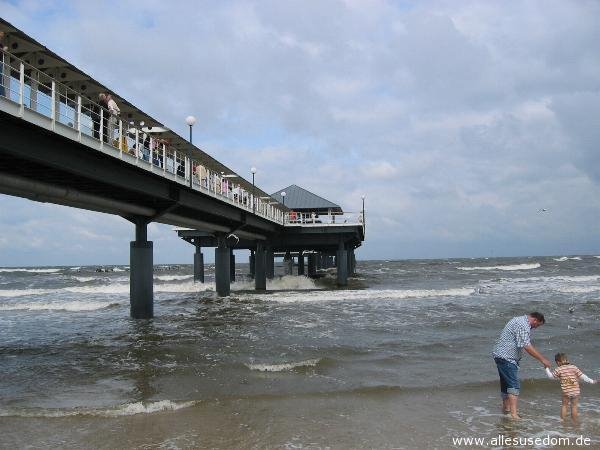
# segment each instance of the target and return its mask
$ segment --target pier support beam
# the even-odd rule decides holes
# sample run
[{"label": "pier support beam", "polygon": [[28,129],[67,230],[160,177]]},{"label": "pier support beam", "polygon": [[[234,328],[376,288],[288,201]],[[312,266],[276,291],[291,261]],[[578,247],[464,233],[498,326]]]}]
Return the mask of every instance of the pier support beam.
[{"label": "pier support beam", "polygon": [[266,290],[266,271],[265,262],[266,264],[264,244],[258,241],[256,251],[254,256],[255,266],[255,290]]},{"label": "pier support beam", "polygon": [[268,247],[266,249],[265,255],[266,263],[265,261],[266,271],[266,276],[269,280],[274,278],[274,268],[275,264],[274,259],[274,254],[272,248]]},{"label": "pier support beam", "polygon": [[348,261],[347,252],[345,249],[344,244],[342,240],[340,240],[338,248],[336,257],[337,261],[337,286],[347,286],[348,272],[348,266],[347,268]]},{"label": "pier support beam", "polygon": [[254,250],[250,250],[249,263],[249,272],[250,278],[255,278],[255,252]]},{"label": "pier support beam", "polygon": [[304,256],[302,251],[299,251],[298,258],[298,276],[301,276],[305,274]]},{"label": "pier support beam", "polygon": [[316,277],[317,265],[317,254],[315,253],[310,253],[307,258],[308,260],[308,275],[311,279]]},{"label": "pier support beam", "polygon": [[195,245],[194,264],[194,281],[204,283],[204,262],[203,253],[201,252],[201,248],[199,240],[195,240],[194,245]]},{"label": "pier support beam", "polygon": [[217,295],[221,297],[226,297],[230,295],[230,250],[226,244],[226,240],[224,235],[220,235],[218,238],[218,247],[215,248],[215,282]]},{"label": "pier support beam", "polygon": [[347,264],[348,276],[350,277],[354,276],[354,272],[353,268],[352,259],[354,252],[354,250],[353,249],[349,249],[348,251],[347,249]]},{"label": "pier support beam", "polygon": [[231,282],[235,282],[236,278],[235,269],[235,254],[233,253],[233,249],[230,249],[230,280]]},{"label": "pier support beam", "polygon": [[293,259],[289,251],[287,251],[284,257],[284,275],[292,275],[293,271]]},{"label": "pier support beam", "polygon": [[147,240],[147,220],[139,218],[135,222],[136,230],[135,232],[136,240],[130,242],[130,316],[135,319],[148,319],[153,317],[153,242]]}]

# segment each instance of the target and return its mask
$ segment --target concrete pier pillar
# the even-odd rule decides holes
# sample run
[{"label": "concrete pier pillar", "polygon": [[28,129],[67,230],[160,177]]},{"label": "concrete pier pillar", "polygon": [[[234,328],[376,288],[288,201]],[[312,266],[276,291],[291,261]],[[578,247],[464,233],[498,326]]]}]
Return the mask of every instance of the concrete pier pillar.
[{"label": "concrete pier pillar", "polygon": [[284,275],[292,275],[293,271],[293,259],[289,251],[285,253],[284,260]]},{"label": "concrete pier pillar", "polygon": [[354,250],[352,250],[351,255],[351,261],[352,265],[351,266],[352,272],[351,272],[354,277],[356,274],[356,258]]},{"label": "concrete pier pillar", "polygon": [[310,253],[307,258],[308,260],[308,276],[312,278],[316,278],[317,262],[317,254],[315,253]]},{"label": "concrete pier pillar", "polygon": [[272,248],[268,247],[266,249],[265,255],[266,263],[265,261],[266,272],[266,276],[269,280],[274,278],[274,269],[275,265],[274,258],[274,254]]},{"label": "concrete pier pillar", "polygon": [[298,257],[298,275],[301,276],[305,274],[304,256],[302,251],[300,251]]},{"label": "concrete pier pillar", "polygon": [[201,246],[197,243],[195,243],[194,266],[194,281],[204,283],[204,261],[203,254],[201,251]]},{"label": "concrete pier pillar", "polygon": [[315,269],[317,270],[322,269],[322,261],[323,261],[321,253],[316,253],[315,255],[314,253],[315,259]]},{"label": "concrete pier pillar", "polygon": [[326,267],[329,268],[335,267],[334,266],[334,257],[332,256],[327,256],[327,263]]},{"label": "concrete pier pillar", "polygon": [[347,252],[345,249],[343,241],[340,241],[336,256],[338,264],[337,265],[337,286],[347,286],[348,273],[348,269],[347,265],[348,261]]},{"label": "concrete pier pillar", "polygon": [[354,273],[352,265],[352,261],[353,249],[349,249],[351,250],[347,250],[347,264],[348,276],[352,277],[353,275],[354,277]]},{"label": "concrete pier pillar", "polygon": [[230,249],[230,280],[231,282],[235,282],[236,277],[235,270],[235,254],[233,253],[233,249]]},{"label": "concrete pier pillar", "polygon": [[153,242],[147,240],[147,222],[144,220],[135,221],[136,231],[136,240],[130,242],[130,316],[135,319],[148,319],[153,317]]},{"label": "concrete pier pillar", "polygon": [[249,263],[249,272],[250,278],[254,278],[255,276],[255,252],[254,250],[250,250]]},{"label": "concrete pier pillar", "polygon": [[226,245],[224,236],[218,236],[218,247],[215,248],[215,282],[217,295],[221,297],[225,297],[230,295],[230,250]]},{"label": "concrete pier pillar", "polygon": [[266,290],[266,257],[265,253],[264,244],[258,241],[256,251],[254,256],[255,264],[255,290]]}]

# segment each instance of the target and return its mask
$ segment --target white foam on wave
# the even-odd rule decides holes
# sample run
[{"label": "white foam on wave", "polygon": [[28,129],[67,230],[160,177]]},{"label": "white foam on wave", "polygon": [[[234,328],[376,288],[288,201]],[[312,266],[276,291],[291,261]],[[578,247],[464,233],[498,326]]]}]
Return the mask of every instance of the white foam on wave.
[{"label": "white foam on wave", "polygon": [[102,309],[109,307],[115,304],[110,302],[82,302],[74,301],[60,302],[32,302],[9,304],[0,304],[0,311],[43,311],[47,310],[62,311],[70,311],[74,312],[81,311],[90,311]]},{"label": "white foam on wave", "polygon": [[50,409],[28,410],[0,410],[0,417],[45,417],[49,418],[81,416],[121,417],[142,414],[150,414],[165,411],[173,411],[193,406],[200,401],[185,401],[179,402],[168,400],[162,400],[153,402],[140,402],[124,404],[112,409],[88,409],[54,410]]},{"label": "white foam on wave", "polygon": [[463,267],[458,267],[459,270],[469,271],[482,270],[499,270],[508,271],[525,270],[536,269],[542,266],[538,263],[531,263],[529,264],[503,265],[495,266],[485,266]]},{"label": "white foam on wave", "polygon": [[562,256],[564,257],[557,258],[553,258],[555,261],[562,262],[569,260],[577,260],[577,261],[582,259],[582,258],[578,256],[572,257]]},{"label": "white foam on wave", "polygon": [[0,268],[0,272],[17,272],[38,273],[54,273],[59,272],[63,269],[58,268],[52,269],[37,269],[17,268]]},{"label": "white foam on wave", "polygon": [[195,401],[176,402],[169,400],[160,400],[162,401],[150,402],[145,403],[143,402],[139,402],[122,405],[118,408],[110,410],[98,411],[96,415],[101,415],[107,417],[112,417],[127,416],[141,414],[149,414],[162,411],[173,411],[190,407],[199,402]]},{"label": "white foam on wave", "polygon": [[0,297],[17,297],[33,295],[43,295],[52,293],[56,290],[46,289],[23,289],[21,290],[0,290]]},{"label": "white foam on wave", "polygon": [[287,292],[268,294],[258,297],[263,300],[286,303],[305,302],[355,301],[390,300],[399,300],[419,298],[469,296],[475,293],[475,289],[471,288],[449,288],[451,289],[429,290],[414,289],[400,290],[342,290],[299,292]]},{"label": "white foam on wave", "polygon": [[565,288],[560,287],[556,289],[558,291],[564,293],[590,293],[600,291],[600,286],[576,286],[572,287],[563,287]]},{"label": "white foam on wave", "polygon": [[289,362],[277,364],[270,364],[266,363],[260,364],[244,364],[251,370],[266,372],[278,372],[289,371],[299,367],[315,367],[322,359],[313,359],[309,360],[295,362]]},{"label": "white foam on wave", "polygon": [[155,280],[164,281],[172,281],[189,279],[193,277],[193,275],[162,275],[160,276],[155,276],[154,278]]},{"label": "white foam on wave", "polygon": [[92,281],[97,279],[97,277],[90,276],[86,277],[82,277],[74,276],[75,277],[71,277],[77,281],[82,282],[87,282]]},{"label": "white foam on wave", "polygon": [[[309,290],[322,289],[321,287],[317,286],[313,280],[305,276],[298,276],[287,275],[278,277],[271,280],[267,278],[267,290],[277,291],[286,290]],[[255,284],[254,280],[244,280],[242,281],[237,281],[231,284],[231,290],[255,290]]]}]

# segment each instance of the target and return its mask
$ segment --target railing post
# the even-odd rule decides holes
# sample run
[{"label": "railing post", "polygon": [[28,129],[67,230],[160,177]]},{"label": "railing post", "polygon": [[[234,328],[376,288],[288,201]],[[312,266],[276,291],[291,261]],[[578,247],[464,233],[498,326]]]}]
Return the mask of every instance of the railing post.
[{"label": "railing post", "polygon": [[177,153],[175,149],[173,151],[173,172],[176,177],[177,175]]},{"label": "railing post", "polygon": [[104,108],[100,107],[100,116],[99,121],[100,119],[99,128],[99,134],[100,138],[101,148],[103,148],[104,140],[104,129],[103,125],[104,121]]},{"label": "railing post", "polygon": [[135,144],[136,152],[135,150],[136,158],[136,164],[138,163],[140,150],[139,137],[139,131],[136,127],[135,132]]},{"label": "railing post", "polygon": [[22,117],[24,113],[24,89],[25,77],[24,66],[23,62],[20,62],[20,66],[19,71],[20,69],[19,80],[19,99],[20,111],[19,115]]},{"label": "railing post", "polygon": [[78,140],[81,141],[81,120],[82,102],[81,97],[79,94],[77,97],[77,122]]},{"label": "railing post", "polygon": [[120,158],[122,158],[123,148],[123,120],[121,119],[119,119],[119,133],[118,142],[119,152]]},{"label": "railing post", "polygon": [[163,142],[162,147],[162,152],[163,158],[162,163],[163,169],[163,173],[166,174],[166,146]]}]

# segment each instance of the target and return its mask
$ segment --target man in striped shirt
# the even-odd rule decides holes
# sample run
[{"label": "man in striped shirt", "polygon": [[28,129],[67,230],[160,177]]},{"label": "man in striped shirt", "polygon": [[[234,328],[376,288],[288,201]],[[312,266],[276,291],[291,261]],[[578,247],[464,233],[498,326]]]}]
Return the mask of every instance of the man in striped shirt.
[{"label": "man in striped shirt", "polygon": [[504,414],[510,413],[513,419],[518,419],[517,406],[520,389],[520,382],[518,378],[518,369],[523,349],[546,367],[550,367],[550,361],[534,348],[530,340],[531,329],[534,329],[546,323],[543,314],[536,312],[532,312],[527,315],[515,317],[506,324],[493,350],[493,355],[499,374]]}]

